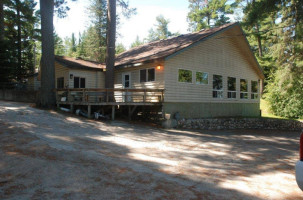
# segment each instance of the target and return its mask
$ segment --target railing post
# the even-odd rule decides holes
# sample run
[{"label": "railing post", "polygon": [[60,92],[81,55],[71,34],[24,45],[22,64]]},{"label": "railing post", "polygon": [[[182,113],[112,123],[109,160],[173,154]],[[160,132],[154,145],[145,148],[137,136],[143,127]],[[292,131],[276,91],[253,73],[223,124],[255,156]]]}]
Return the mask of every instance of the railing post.
[{"label": "railing post", "polygon": [[128,102],[128,89],[126,89],[125,98],[125,102]]},{"label": "railing post", "polygon": [[145,88],[144,90],[144,94],[143,99],[144,104],[146,101],[146,97],[147,93]]},{"label": "railing post", "polygon": [[106,89],[106,101],[108,104],[109,100],[108,89]]},{"label": "railing post", "polygon": [[162,90],[161,93],[161,102],[164,102],[164,90]]}]

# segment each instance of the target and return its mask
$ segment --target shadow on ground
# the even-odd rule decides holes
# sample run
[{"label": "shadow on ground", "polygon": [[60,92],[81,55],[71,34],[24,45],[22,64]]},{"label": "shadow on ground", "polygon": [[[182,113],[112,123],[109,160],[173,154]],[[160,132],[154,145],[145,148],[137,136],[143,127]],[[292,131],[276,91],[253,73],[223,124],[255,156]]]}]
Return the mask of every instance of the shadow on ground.
[{"label": "shadow on ground", "polygon": [[23,104],[0,102],[0,151],[0,199],[39,199],[43,198],[58,199],[274,199],[300,199],[302,193],[295,187],[293,175],[294,165],[297,155],[299,133],[293,132],[261,131],[185,131],[157,129],[138,125],[132,125],[121,122],[106,123],[83,119],[72,116],[59,114],[52,112],[33,109]]}]

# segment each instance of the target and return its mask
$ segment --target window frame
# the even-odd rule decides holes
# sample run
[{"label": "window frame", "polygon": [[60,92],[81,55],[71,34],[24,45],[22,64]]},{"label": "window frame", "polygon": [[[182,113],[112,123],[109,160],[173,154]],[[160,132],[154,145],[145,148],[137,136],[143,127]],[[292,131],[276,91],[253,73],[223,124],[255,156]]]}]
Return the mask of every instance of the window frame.
[{"label": "window frame", "polygon": [[[237,99],[237,79],[236,77],[232,77],[228,76],[227,79],[227,98],[230,99]],[[229,78],[231,78],[235,79],[235,90],[229,90]],[[235,94],[234,97],[233,96],[232,98],[233,94]]]},{"label": "window frame", "polygon": [[[156,81],[156,68],[152,67],[153,68],[149,68],[139,69],[139,83],[154,82]],[[148,74],[148,70],[149,70],[152,69],[154,70],[154,80],[152,81],[148,81],[149,77]],[[145,76],[146,74],[145,81],[141,81],[141,71],[142,71],[145,70]]]},{"label": "window frame", "polygon": [[[251,80],[251,99],[257,99],[258,101],[259,97],[259,88],[258,81],[255,81]],[[257,90],[256,92],[253,92],[253,82],[256,82]]]},{"label": "window frame", "polygon": [[[74,83],[73,86],[74,84],[74,89],[83,89],[86,88],[86,77],[76,76],[74,76],[74,81],[73,79]],[[75,78],[79,78],[79,87],[77,88],[75,86]],[[84,87],[81,87],[81,79],[84,79],[84,85],[85,83]]]},{"label": "window frame", "polygon": [[[64,87],[64,77],[58,77],[57,80],[57,86],[56,84],[57,87],[55,88],[59,89],[63,89]],[[59,84],[59,80],[63,80],[62,85],[62,87],[58,87]]]},{"label": "window frame", "polygon": [[[249,99],[249,95],[248,88],[249,88],[248,81],[247,79],[242,79],[241,77],[240,82],[240,99]],[[243,92],[241,86],[241,81],[244,80],[245,81],[247,86],[246,85],[247,89],[246,87],[246,92]],[[243,96],[244,95],[246,96]]]},{"label": "window frame", "polygon": [[[212,85],[212,97],[216,99],[224,99],[224,88],[223,81],[224,83],[223,75],[213,74]],[[214,88],[214,76],[221,76],[222,78],[222,88],[221,90],[215,89]]]},{"label": "window frame", "polygon": [[[187,84],[193,84],[193,70],[181,68],[178,68],[178,69],[177,73],[178,71],[177,76],[178,83]],[[179,70],[184,70],[192,72],[191,73],[191,82],[183,82],[179,81]]]},{"label": "window frame", "polygon": [[[195,74],[195,83],[198,85],[209,85],[209,73],[207,72],[196,71]],[[205,83],[197,82],[197,73],[200,73],[207,74],[207,83]]]}]

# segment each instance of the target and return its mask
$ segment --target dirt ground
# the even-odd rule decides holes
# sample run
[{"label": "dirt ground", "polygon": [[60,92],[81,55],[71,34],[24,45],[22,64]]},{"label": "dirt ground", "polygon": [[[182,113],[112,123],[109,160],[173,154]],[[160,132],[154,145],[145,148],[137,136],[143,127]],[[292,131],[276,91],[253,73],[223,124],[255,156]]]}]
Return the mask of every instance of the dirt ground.
[{"label": "dirt ground", "polygon": [[299,137],[300,133],[294,132],[243,130],[239,131],[201,131],[167,130],[132,124],[117,121],[113,122],[103,122],[78,118],[71,115],[31,108],[28,104],[0,101],[0,199],[145,199],[273,199],[277,200],[288,199],[303,199],[303,192],[299,190],[296,184],[294,174],[294,165],[298,158]]}]

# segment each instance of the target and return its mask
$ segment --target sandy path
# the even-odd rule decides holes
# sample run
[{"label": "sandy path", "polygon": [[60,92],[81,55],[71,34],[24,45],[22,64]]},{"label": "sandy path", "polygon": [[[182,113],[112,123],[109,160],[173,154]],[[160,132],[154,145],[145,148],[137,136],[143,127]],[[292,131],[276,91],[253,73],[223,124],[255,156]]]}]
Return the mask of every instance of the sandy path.
[{"label": "sandy path", "polygon": [[299,132],[250,131],[207,131],[201,132],[187,131],[165,130],[119,122],[105,123],[31,108],[26,104],[0,101],[0,199],[278,199],[302,199],[303,194],[297,187],[294,177],[294,164],[298,156],[298,142]]}]

